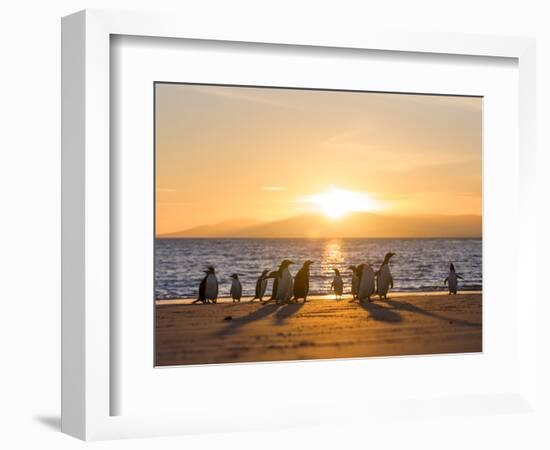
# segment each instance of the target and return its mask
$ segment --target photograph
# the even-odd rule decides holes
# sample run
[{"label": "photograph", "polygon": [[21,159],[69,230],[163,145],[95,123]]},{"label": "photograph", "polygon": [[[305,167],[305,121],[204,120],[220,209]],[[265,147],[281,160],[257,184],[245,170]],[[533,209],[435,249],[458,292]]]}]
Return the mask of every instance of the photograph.
[{"label": "photograph", "polygon": [[482,231],[483,97],[264,86],[247,86],[154,82],[154,96],[154,280],[154,366],[170,366],[295,361],[482,352]]}]

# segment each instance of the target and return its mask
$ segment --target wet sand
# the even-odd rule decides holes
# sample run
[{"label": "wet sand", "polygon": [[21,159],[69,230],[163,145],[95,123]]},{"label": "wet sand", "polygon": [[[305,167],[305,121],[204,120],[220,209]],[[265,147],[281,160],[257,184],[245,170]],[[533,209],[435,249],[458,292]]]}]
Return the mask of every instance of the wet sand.
[{"label": "wet sand", "polygon": [[189,304],[189,300],[156,302],[156,366],[199,364],[342,358],[355,357],[482,352],[482,293],[459,293],[458,295],[424,294],[418,295],[396,294],[390,299],[368,303],[350,302],[350,296],[340,300],[312,297],[307,303],[273,304],[250,303],[248,298],[238,303],[223,302],[216,304]]}]

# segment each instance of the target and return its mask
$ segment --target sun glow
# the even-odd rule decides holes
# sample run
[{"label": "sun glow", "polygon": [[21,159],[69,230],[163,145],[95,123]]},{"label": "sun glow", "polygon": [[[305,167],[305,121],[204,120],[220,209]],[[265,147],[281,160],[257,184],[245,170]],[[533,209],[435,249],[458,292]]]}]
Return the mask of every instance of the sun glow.
[{"label": "sun glow", "polygon": [[327,191],[308,197],[306,201],[317,205],[322,213],[327,217],[333,219],[338,219],[351,212],[366,212],[375,210],[379,208],[378,202],[374,200],[366,193],[350,191],[336,188],[332,186]]}]

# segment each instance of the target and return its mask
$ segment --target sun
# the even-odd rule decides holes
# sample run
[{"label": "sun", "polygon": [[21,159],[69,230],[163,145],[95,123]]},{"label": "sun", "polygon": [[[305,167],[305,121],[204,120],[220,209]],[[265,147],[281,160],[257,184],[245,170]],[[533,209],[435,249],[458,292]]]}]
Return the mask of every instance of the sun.
[{"label": "sun", "polygon": [[320,211],[327,217],[331,219],[337,219],[342,217],[351,212],[356,212],[360,211],[365,212],[379,209],[379,205],[369,194],[362,192],[355,192],[341,189],[331,186],[327,191],[308,197],[307,201],[317,205]]}]

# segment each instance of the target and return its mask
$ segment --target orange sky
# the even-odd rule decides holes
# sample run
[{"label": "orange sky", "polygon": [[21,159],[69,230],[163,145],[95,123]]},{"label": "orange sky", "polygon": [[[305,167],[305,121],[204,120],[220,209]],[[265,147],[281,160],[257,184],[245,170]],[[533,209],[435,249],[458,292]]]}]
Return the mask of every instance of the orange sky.
[{"label": "orange sky", "polygon": [[322,211],[326,197],[317,195],[331,189],[354,193],[343,199],[367,199],[368,211],[390,214],[481,214],[482,166],[482,98],[477,98],[236,87],[163,84],[156,84],[156,234],[168,233],[204,224],[212,224],[231,218],[246,218],[271,221],[313,211]]}]

